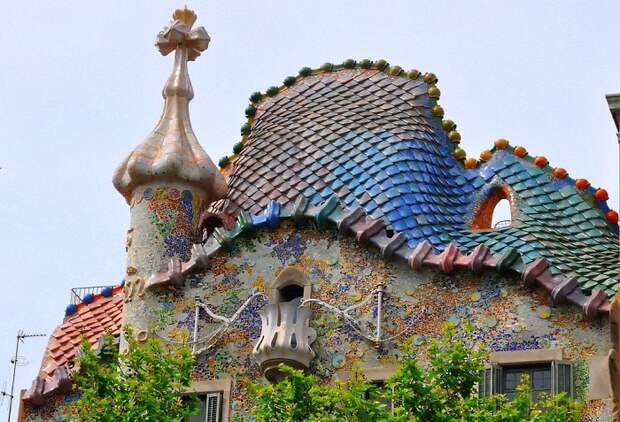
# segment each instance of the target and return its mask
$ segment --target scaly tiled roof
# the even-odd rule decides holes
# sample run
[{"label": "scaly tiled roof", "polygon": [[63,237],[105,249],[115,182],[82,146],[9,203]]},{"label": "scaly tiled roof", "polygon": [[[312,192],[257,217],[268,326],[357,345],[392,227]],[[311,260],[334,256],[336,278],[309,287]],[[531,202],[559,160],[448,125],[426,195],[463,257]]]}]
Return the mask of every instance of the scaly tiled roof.
[{"label": "scaly tiled roof", "polygon": [[54,331],[51,336],[44,354],[40,371],[31,388],[24,394],[23,399],[27,402],[34,404],[41,404],[48,397],[62,390],[67,391],[69,385],[67,364],[73,360],[80,348],[81,340],[85,337],[94,346],[106,332],[116,335],[120,333],[123,302],[123,287],[118,286],[110,290],[111,294],[107,297],[100,293],[87,301],[91,303],[80,303],[77,307]]},{"label": "scaly tiled roof", "polygon": [[[460,136],[453,121],[443,119],[444,110],[436,103],[439,96],[435,75],[416,71],[405,72],[398,66],[388,67],[384,61],[358,63],[350,60],[338,66],[327,64],[318,70],[302,69],[299,76],[286,78],[282,87],[270,87],[265,94],[256,93],[251,96],[252,104],[245,110],[248,121],[242,128],[242,141],[234,146],[234,155],[220,160],[221,171],[228,177],[229,191],[226,199],[213,204],[212,212],[235,216],[242,211],[258,213],[272,200],[289,207],[300,194],[316,205],[335,194],[346,207],[362,206],[374,219],[385,218],[389,228],[404,234],[411,248],[427,240],[438,253],[452,243],[468,253],[482,242],[495,254],[502,254],[510,248],[517,249],[526,265],[542,257],[549,263],[551,274],[573,276],[586,291],[601,289],[610,296],[618,290],[618,270],[617,213],[608,209],[605,190],[592,188],[584,179],[573,180],[564,169],[550,167],[545,157],[530,157],[524,147],[513,147],[505,140],[498,140],[493,148],[482,153],[479,160],[468,158],[459,146]],[[472,222],[492,191],[499,188],[509,189],[513,210],[513,225],[498,230],[473,230]]]}]

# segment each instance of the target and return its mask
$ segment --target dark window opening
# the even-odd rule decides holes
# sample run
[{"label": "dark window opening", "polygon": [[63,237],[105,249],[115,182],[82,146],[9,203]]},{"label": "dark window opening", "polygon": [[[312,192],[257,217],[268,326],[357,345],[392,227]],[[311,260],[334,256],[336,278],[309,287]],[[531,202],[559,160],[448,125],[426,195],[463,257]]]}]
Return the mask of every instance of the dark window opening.
[{"label": "dark window opening", "polygon": [[298,298],[302,298],[304,294],[304,289],[302,286],[295,284],[290,284],[279,289],[280,302],[289,302],[293,300]]},{"label": "dark window opening", "polygon": [[530,380],[530,386],[532,393],[532,397],[533,401],[537,402],[541,399],[541,393],[552,394],[551,371],[550,365],[545,366],[524,368],[523,367],[515,368],[505,368],[502,377],[502,383],[503,393],[507,395],[508,400],[512,400],[518,392],[516,388],[521,384],[523,375],[528,375]]}]

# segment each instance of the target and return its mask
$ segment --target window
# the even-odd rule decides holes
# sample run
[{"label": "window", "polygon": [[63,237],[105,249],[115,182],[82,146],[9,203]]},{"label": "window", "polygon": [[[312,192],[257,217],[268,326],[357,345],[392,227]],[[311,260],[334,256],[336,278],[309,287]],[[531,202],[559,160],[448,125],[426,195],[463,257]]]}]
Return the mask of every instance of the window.
[{"label": "window", "polygon": [[269,302],[272,304],[290,302],[297,299],[300,301],[311,297],[311,282],[302,271],[294,267],[288,267],[281,270],[279,275],[266,286],[266,293],[269,298]]},{"label": "window", "polygon": [[289,284],[285,286],[278,289],[280,302],[289,302],[297,298],[302,298],[304,295],[304,290],[303,286],[296,284]]},{"label": "window", "polygon": [[199,403],[199,408],[200,410],[198,414],[185,419],[185,422],[223,422],[222,411],[223,396],[222,392],[208,392],[210,393],[198,394],[197,396]]},{"label": "window", "polygon": [[529,376],[533,400],[538,401],[542,393],[553,394],[565,392],[572,398],[574,394],[573,379],[573,369],[572,364],[566,362],[556,361],[551,362],[530,364],[511,364],[507,363],[500,365],[494,365],[488,368],[483,371],[479,385],[479,392],[480,396],[487,396],[495,394],[505,394],[510,401],[517,392],[517,387],[521,384],[522,376],[525,374]]},{"label": "window", "polygon": [[501,199],[496,205],[493,211],[492,218],[492,229],[498,229],[510,226],[512,223],[510,202],[506,199]]},{"label": "window", "polygon": [[512,225],[513,215],[512,208],[510,203],[512,196],[510,189],[506,186],[495,186],[486,193],[486,196],[477,207],[471,224],[472,230],[481,230],[500,229]]}]

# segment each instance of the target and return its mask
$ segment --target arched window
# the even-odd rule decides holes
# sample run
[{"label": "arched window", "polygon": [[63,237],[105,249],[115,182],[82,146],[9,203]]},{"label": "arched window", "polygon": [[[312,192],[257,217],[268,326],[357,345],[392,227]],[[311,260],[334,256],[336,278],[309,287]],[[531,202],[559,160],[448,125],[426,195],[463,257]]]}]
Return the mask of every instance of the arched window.
[{"label": "arched window", "polygon": [[471,228],[474,230],[481,230],[499,229],[512,225],[512,207],[510,202],[511,192],[507,186],[496,186],[489,191],[486,198],[481,202],[472,221]]},{"label": "arched window", "polygon": [[271,303],[289,302],[296,299],[310,298],[311,290],[311,283],[303,272],[296,268],[292,267],[289,267],[282,270],[278,276],[267,286],[267,294]]},{"label": "arched window", "polygon": [[493,211],[492,218],[492,228],[495,229],[510,226],[512,222],[511,209],[510,202],[506,199],[501,199],[496,205]]}]

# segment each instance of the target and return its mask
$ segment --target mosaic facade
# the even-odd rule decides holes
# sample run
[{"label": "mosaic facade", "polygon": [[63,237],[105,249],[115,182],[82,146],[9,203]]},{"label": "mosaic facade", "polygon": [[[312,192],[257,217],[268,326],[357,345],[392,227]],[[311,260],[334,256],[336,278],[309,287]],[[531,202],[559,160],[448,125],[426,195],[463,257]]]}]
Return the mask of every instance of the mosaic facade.
[{"label": "mosaic facade", "polygon": [[[448,276],[432,270],[416,272],[404,265],[387,262],[376,251],[364,249],[354,240],[339,237],[334,231],[318,232],[312,227],[298,229],[290,223],[283,224],[275,231],[258,231],[251,237],[238,238],[228,251],[218,253],[212,260],[209,272],[191,277],[183,291],[156,294],[149,298],[150,319],[156,322],[156,334],[162,338],[183,341],[191,338],[194,325],[195,297],[200,297],[218,315],[231,316],[253,293],[265,291],[267,284],[285,268],[294,267],[306,274],[312,284],[312,296],[341,309],[358,303],[379,285],[386,285],[382,329],[386,337],[397,335],[396,339],[378,348],[357,334],[351,326],[332,312],[314,304],[311,325],[318,335],[312,346],[317,355],[312,361],[310,369],[323,382],[342,377],[356,364],[368,369],[397,366],[402,356],[402,346],[410,341],[424,357],[426,340],[439,335],[445,322],[461,328],[465,322],[473,324],[475,337],[485,344],[489,351],[503,351],[562,348],[565,360],[574,361],[579,375],[576,380],[578,397],[588,403],[584,420],[607,420],[608,405],[600,401],[588,402],[587,383],[588,358],[609,351],[609,326],[605,320],[585,321],[577,310],[570,305],[553,307],[543,292],[526,290],[515,280],[488,273],[477,277],[462,271]],[[251,352],[260,334],[261,322],[258,311],[267,301],[259,298],[250,305],[228,331],[212,343],[213,347],[199,355],[193,377],[197,379],[215,379],[229,376],[233,379],[232,410],[241,413],[248,407],[245,380],[262,380],[262,374]],[[372,334],[376,315],[376,300],[360,308],[357,316]],[[220,325],[201,311],[199,338],[206,336]]]}]

